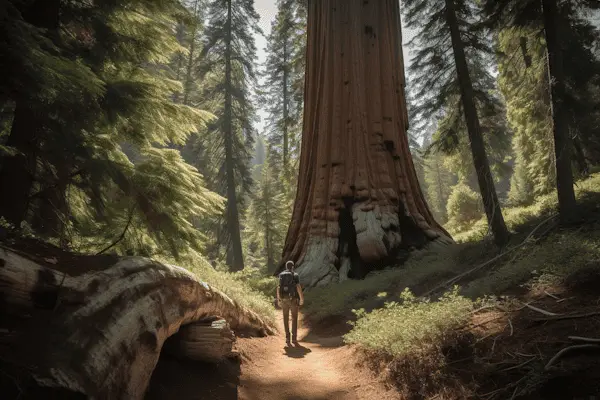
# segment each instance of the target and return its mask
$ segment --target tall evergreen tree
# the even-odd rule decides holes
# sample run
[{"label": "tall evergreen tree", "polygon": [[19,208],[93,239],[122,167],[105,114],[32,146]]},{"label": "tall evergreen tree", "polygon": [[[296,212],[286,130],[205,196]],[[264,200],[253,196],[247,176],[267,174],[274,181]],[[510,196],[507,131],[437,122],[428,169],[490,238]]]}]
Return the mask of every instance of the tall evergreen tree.
[{"label": "tall evergreen tree", "polygon": [[272,272],[276,265],[282,250],[287,227],[288,220],[286,211],[290,205],[286,200],[282,182],[277,177],[277,173],[272,164],[271,151],[269,151],[268,157],[260,169],[261,172],[254,191],[249,209],[248,220],[249,235],[255,236],[256,247],[260,256],[265,259],[268,272]]},{"label": "tall evergreen tree", "polygon": [[[186,13],[178,1],[122,1],[104,4],[55,1],[2,2],[0,15],[4,38],[0,43],[0,93],[9,93],[8,97],[15,105],[10,132],[5,143],[17,156],[4,155],[0,168],[0,191],[11,196],[1,196],[0,214],[17,228],[24,222],[31,222],[42,236],[56,239],[64,246],[102,247],[98,240],[115,242],[109,247],[116,249],[117,242],[128,242],[133,248],[139,243],[149,251],[165,248],[174,254],[186,247],[202,248],[202,235],[190,223],[194,216],[214,212],[219,198],[205,189],[201,176],[182,160],[178,152],[164,148],[170,143],[183,143],[189,133],[209,117],[208,113],[174,104],[171,99],[180,86],[163,72],[163,67],[172,53],[179,48],[171,29]],[[134,229],[138,240],[132,240]]]},{"label": "tall evergreen tree", "polygon": [[267,55],[264,74],[265,76],[263,97],[269,113],[267,126],[269,142],[272,150],[272,161],[277,169],[279,165],[286,176],[290,175],[290,161],[292,149],[298,149],[297,141],[301,120],[302,107],[298,102],[303,100],[295,92],[299,89],[293,86],[298,80],[298,73],[303,75],[304,71],[295,68],[302,49],[299,45],[300,41],[298,37],[303,36],[302,23],[297,16],[299,5],[298,0],[277,0],[278,12],[272,24],[270,33],[267,38]]},{"label": "tall evergreen tree", "polygon": [[[569,38],[573,39],[577,30],[572,24],[582,12],[600,8],[600,3],[594,0],[527,0],[523,1],[509,0],[488,0],[484,2],[490,25],[497,28],[524,27],[543,32],[546,48],[549,89],[554,145],[556,184],[559,201],[559,209],[562,222],[567,223],[577,219],[577,210],[573,184],[573,175],[571,166],[573,150],[579,161],[580,169],[586,169],[582,162],[582,151],[580,151],[579,140],[573,140],[571,132],[573,124],[569,117],[569,75],[566,61],[568,49],[572,44],[566,45]],[[574,40],[575,47],[581,46],[581,41]]]},{"label": "tall evergreen tree", "polygon": [[204,144],[205,151],[211,153],[212,180],[216,190],[227,198],[226,221],[226,229],[221,231],[223,235],[219,238],[227,253],[227,261],[232,270],[242,270],[244,265],[240,228],[240,209],[245,194],[249,192],[251,182],[250,163],[252,155],[254,110],[251,100],[251,94],[256,82],[254,61],[256,52],[253,33],[261,31],[257,26],[259,17],[255,10],[252,0],[211,0],[208,9],[208,23],[206,33],[206,41],[203,51],[203,71],[207,80],[204,95],[211,99],[215,104],[214,112],[218,118]]},{"label": "tall evergreen tree", "polygon": [[489,39],[473,29],[477,19],[477,3],[469,0],[404,0],[406,24],[418,32],[413,42],[418,49],[412,62],[411,69],[415,78],[414,83],[424,95],[418,107],[418,113],[424,118],[433,115],[444,114],[440,127],[440,133],[437,142],[438,147],[450,151],[456,149],[461,138],[459,132],[467,132],[475,171],[487,218],[497,244],[502,246],[508,241],[508,231],[504,222],[487,155],[484,135],[502,134],[504,130],[482,126],[482,116],[490,114],[490,121],[501,122],[499,118],[491,118],[502,109],[499,97],[492,95],[494,87],[488,68],[490,58]]}]

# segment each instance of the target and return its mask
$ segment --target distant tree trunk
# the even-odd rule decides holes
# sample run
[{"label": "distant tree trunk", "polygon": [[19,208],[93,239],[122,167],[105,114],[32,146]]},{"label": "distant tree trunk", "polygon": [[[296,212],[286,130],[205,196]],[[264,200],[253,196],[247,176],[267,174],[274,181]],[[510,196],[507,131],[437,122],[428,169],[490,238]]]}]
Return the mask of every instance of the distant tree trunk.
[{"label": "distant tree trunk", "polygon": [[224,128],[225,156],[226,172],[227,194],[227,222],[228,230],[231,240],[231,260],[230,269],[234,271],[239,271],[244,268],[243,253],[240,233],[239,214],[237,200],[234,170],[234,160],[233,149],[235,137],[233,122],[232,98],[233,94],[232,83],[231,49],[232,27],[232,0],[228,0],[227,12],[228,12],[227,20],[225,46],[225,83]]},{"label": "distant tree trunk", "polygon": [[198,32],[198,25],[200,22],[195,18],[198,18],[199,6],[199,0],[195,0],[194,5],[194,9],[193,14],[194,20],[192,28],[190,34],[191,39],[187,63],[186,67],[186,71],[184,83],[183,102],[184,105],[189,105],[189,98],[191,90],[192,81],[192,77],[194,58],[196,55],[196,36]]},{"label": "distant tree trunk", "polygon": [[474,97],[474,93],[464,49],[456,15],[454,0],[446,0],[446,18],[450,31],[456,68],[461,92],[461,96],[476,174],[488,223],[493,233],[495,242],[499,246],[505,246],[509,239],[509,233],[504,220],[499,202],[485,149],[484,139],[481,130]]},{"label": "distant tree trunk", "polygon": [[283,164],[284,174],[288,174],[289,154],[289,130],[288,126],[289,122],[289,110],[288,87],[289,74],[288,71],[288,56],[287,43],[288,37],[284,34],[283,53]]},{"label": "distant tree trunk", "polygon": [[[1,160],[0,171],[0,215],[17,227],[25,220],[29,204],[28,200],[35,178],[38,145],[47,115],[40,115],[40,111],[35,109],[31,105],[32,101],[27,93],[20,93],[17,98],[13,122],[11,132],[5,145],[15,148],[20,153],[13,157],[8,156]],[[26,22],[36,27],[47,29],[47,36],[54,40],[59,27],[60,0],[36,0],[21,10],[23,18]]]},{"label": "distant tree trunk", "polygon": [[397,263],[413,248],[420,248],[431,242],[451,243],[449,235],[434,219],[425,201],[418,182],[409,149],[406,131],[408,118],[404,93],[404,70],[401,45],[399,4],[396,0],[365,1],[361,0],[320,0],[308,2],[308,12],[305,105],[299,178],[293,213],[283,252],[283,258],[276,271],[281,271],[285,260],[297,260],[297,271],[304,286],[309,287],[336,282],[349,276],[359,278],[376,268]]},{"label": "distant tree trunk", "polygon": [[580,139],[576,135],[572,139],[573,144],[573,148],[575,152],[575,158],[578,170],[581,176],[587,176],[589,173],[589,167],[584,153],[582,144]]},{"label": "distant tree trunk", "polygon": [[542,0],[545,36],[547,45],[548,65],[548,74],[551,85],[551,105],[556,165],[556,180],[561,223],[566,224],[573,222],[577,219],[577,205],[574,191],[571,161],[571,149],[572,143],[569,132],[569,126],[564,104],[566,91],[562,52],[558,30],[560,25],[558,14],[557,0]]}]

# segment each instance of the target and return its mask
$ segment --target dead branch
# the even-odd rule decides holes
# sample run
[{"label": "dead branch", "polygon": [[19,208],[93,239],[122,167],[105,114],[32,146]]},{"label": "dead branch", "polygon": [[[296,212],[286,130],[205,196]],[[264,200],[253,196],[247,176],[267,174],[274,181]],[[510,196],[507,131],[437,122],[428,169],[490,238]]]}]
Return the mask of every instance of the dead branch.
[{"label": "dead branch", "polygon": [[568,336],[568,337],[570,340],[583,342],[590,343],[600,343],[600,339],[598,338],[591,338],[575,336]]},{"label": "dead branch", "polygon": [[553,321],[569,319],[574,319],[583,318],[600,315],[600,311],[593,311],[595,312],[591,312],[582,314],[573,314],[559,315],[546,317],[542,317],[531,319],[534,321]]},{"label": "dead branch", "polygon": [[564,348],[558,352],[555,356],[554,355],[546,365],[544,369],[549,370],[556,361],[560,359],[563,355],[574,350],[593,349],[600,349],[600,345],[596,344],[584,344],[580,345],[575,345]]},{"label": "dead branch", "polygon": [[517,365],[506,368],[501,370],[500,372],[505,372],[510,370],[517,369],[528,364],[533,361],[537,359],[537,356],[535,356]]},{"label": "dead branch", "polygon": [[524,302],[524,306],[532,310],[548,316],[559,316],[560,314],[553,313],[537,307],[531,306],[531,305],[527,303],[526,305]]}]

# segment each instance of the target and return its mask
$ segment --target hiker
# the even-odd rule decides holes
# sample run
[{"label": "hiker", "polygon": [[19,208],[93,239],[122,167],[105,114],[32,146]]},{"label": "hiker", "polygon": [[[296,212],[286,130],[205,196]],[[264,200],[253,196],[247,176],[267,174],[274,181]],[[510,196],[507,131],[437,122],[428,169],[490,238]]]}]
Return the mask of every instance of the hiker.
[{"label": "hiker", "polygon": [[297,327],[299,306],[303,305],[304,301],[303,293],[300,283],[298,274],[294,272],[294,261],[287,261],[285,265],[285,270],[279,274],[279,281],[277,289],[277,304],[281,307],[283,311],[284,327],[286,335],[286,344],[290,346],[289,313],[291,308],[292,320],[292,329],[291,336],[293,344],[297,344]]}]

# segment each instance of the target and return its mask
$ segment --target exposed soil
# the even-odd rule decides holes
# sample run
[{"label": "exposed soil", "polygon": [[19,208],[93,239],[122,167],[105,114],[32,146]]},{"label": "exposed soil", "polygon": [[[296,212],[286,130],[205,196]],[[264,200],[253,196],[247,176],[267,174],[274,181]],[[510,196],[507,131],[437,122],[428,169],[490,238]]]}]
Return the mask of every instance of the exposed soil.
[{"label": "exposed soil", "polygon": [[[284,338],[281,334],[264,338],[239,338],[236,346],[239,353],[241,362],[229,361],[223,363],[216,368],[204,364],[180,361],[165,357],[161,359],[152,379],[148,400],[171,399],[176,398],[180,399],[249,400],[349,400],[373,399],[391,400],[400,398],[396,392],[386,387],[384,383],[370,371],[358,363],[359,358],[353,348],[342,346],[342,336],[320,336],[311,332],[305,327],[300,327],[299,332],[300,345],[286,346]],[[280,333],[283,329],[280,322]]]},{"label": "exposed soil", "polygon": [[[394,360],[371,354],[371,367],[377,371],[387,370],[389,379],[394,382],[399,393],[407,400],[430,399],[461,400],[465,399],[584,400],[600,398],[600,346],[566,353],[546,369],[548,363],[561,349],[583,343],[569,339],[572,335],[600,340],[600,272],[594,269],[580,272],[566,280],[565,287],[542,287],[506,304],[475,312],[467,326],[446,338],[446,346],[440,350]],[[525,304],[529,304],[537,309],[528,308]],[[561,319],[573,315],[578,317]],[[597,285],[589,284],[595,280]]]}]

